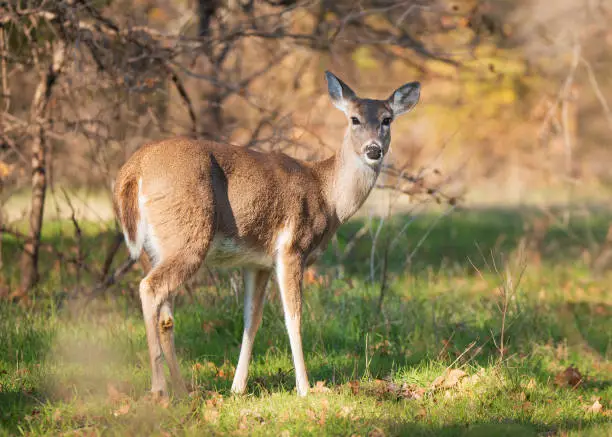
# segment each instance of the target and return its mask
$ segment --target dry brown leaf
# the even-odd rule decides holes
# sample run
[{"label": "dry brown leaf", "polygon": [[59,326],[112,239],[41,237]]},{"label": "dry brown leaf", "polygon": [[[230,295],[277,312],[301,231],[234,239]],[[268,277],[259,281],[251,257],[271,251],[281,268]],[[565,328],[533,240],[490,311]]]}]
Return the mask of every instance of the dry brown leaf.
[{"label": "dry brown leaf", "polygon": [[385,434],[383,430],[379,428],[374,428],[368,433],[368,437],[385,437]]},{"label": "dry brown leaf", "polygon": [[278,418],[278,422],[281,423],[288,421],[290,417],[290,415],[288,411],[284,411]]},{"label": "dry brown leaf", "polygon": [[343,418],[348,417],[350,416],[352,411],[353,411],[353,407],[347,406],[343,406],[337,414],[337,416]]},{"label": "dry brown leaf", "polygon": [[380,379],[376,379],[373,383],[374,383],[374,394],[378,397],[382,397],[386,395],[389,391],[389,383],[386,381]]},{"label": "dry brown leaf", "polygon": [[568,366],[565,370],[558,373],[555,377],[555,384],[559,386],[565,386],[576,387],[582,383],[583,377],[579,370],[572,366]]},{"label": "dry brown leaf", "polygon": [[113,415],[116,417],[124,415],[130,412],[130,404],[128,404],[126,403],[119,408],[113,411]]},{"label": "dry brown leaf", "polygon": [[330,391],[331,390],[327,387],[325,387],[325,381],[317,381],[315,385],[312,389],[311,392],[314,393],[326,393]]},{"label": "dry brown leaf", "polygon": [[222,395],[216,392],[211,392],[208,394],[213,396],[212,397],[208,399],[205,400],[205,404],[207,408],[214,408],[218,407],[222,405],[224,400]]},{"label": "dry brown leaf", "polygon": [[306,411],[306,415],[307,415],[309,419],[316,422],[318,419],[315,411],[311,409],[307,409]]},{"label": "dry brown leaf", "polygon": [[327,409],[322,409],[318,422],[318,424],[322,426],[325,424],[327,412]]},{"label": "dry brown leaf", "polygon": [[348,384],[350,388],[353,395],[357,395],[359,392],[360,386],[360,382],[356,380],[354,381],[350,381]]},{"label": "dry brown leaf", "polygon": [[208,408],[204,410],[204,420],[212,424],[215,424],[218,420],[220,414],[218,410],[214,408]]},{"label": "dry brown leaf", "polygon": [[406,383],[403,383],[397,396],[403,399],[422,399],[425,393],[425,389],[414,385],[410,385]]},{"label": "dry brown leaf", "polygon": [[290,431],[288,430],[283,430],[279,435],[279,437],[290,437],[291,435]]},{"label": "dry brown leaf", "polygon": [[449,369],[442,375],[436,378],[430,386],[434,389],[448,389],[454,387],[458,384],[461,379],[467,376],[466,372],[460,369]]},{"label": "dry brown leaf", "polygon": [[310,267],[304,273],[303,282],[305,285],[309,285],[318,283],[316,268]]},{"label": "dry brown leaf", "polygon": [[596,399],[594,403],[590,406],[587,408],[587,412],[596,413],[601,413],[603,410],[603,406],[599,401],[599,399]]},{"label": "dry brown leaf", "polygon": [[243,430],[248,428],[247,421],[248,420],[246,415],[242,415],[239,420],[238,425],[238,429],[239,429]]},{"label": "dry brown leaf", "polygon": [[158,405],[165,409],[167,409],[170,405],[170,400],[168,396],[161,396],[158,400]]},{"label": "dry brown leaf", "polygon": [[216,326],[214,321],[210,321],[206,320],[203,322],[202,323],[202,332],[203,330],[205,334],[209,334],[215,330]]},{"label": "dry brown leaf", "polygon": [[111,403],[117,403],[123,401],[129,397],[124,393],[119,390],[113,383],[109,382],[107,384],[107,392],[108,398]]}]

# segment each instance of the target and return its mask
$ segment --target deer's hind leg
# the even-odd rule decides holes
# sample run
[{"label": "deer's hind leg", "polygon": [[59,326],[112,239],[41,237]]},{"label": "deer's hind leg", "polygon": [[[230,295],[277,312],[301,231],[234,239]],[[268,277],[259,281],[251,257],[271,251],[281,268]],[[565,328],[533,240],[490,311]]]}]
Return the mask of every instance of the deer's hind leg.
[{"label": "deer's hind leg", "polygon": [[[176,395],[181,396],[188,392],[180,373],[180,367],[176,355],[174,340],[174,317],[172,313],[172,292],[191,276],[199,267],[201,261],[194,259],[189,260],[176,256],[163,261],[152,269],[146,279],[153,299],[153,306],[150,311],[153,315],[152,320],[147,320],[147,332],[153,328],[159,342],[156,352],[159,356],[160,347],[169,369],[173,387]],[[156,377],[155,373],[157,369],[153,366],[153,387],[155,388]]]},{"label": "deer's hind leg", "polygon": [[145,246],[152,263],[152,268],[141,283],[140,292],[146,326],[152,369],[152,390],[154,394],[167,394],[161,361],[162,352],[170,371],[173,386],[177,395],[185,394],[187,390],[180,373],[180,368],[176,355],[174,341],[174,318],[172,312],[172,302],[173,292],[197,271],[205,257],[214,235],[215,219],[212,190],[204,191],[201,186],[197,192],[189,192],[189,187],[177,187],[184,194],[179,198],[174,198],[171,194],[149,200],[145,205],[148,230]]}]

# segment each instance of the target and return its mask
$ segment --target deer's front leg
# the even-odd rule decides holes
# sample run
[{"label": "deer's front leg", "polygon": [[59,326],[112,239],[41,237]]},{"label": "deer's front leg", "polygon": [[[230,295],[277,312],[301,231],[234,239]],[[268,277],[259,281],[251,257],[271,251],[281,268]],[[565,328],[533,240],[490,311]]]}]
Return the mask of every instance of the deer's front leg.
[{"label": "deer's front leg", "polygon": [[301,257],[281,250],[277,256],[276,267],[276,272],[284,310],[285,320],[290,342],[296,376],[296,386],[299,397],[307,394],[309,386],[304,360],[302,345],[301,330],[301,286],[303,271],[303,262]]},{"label": "deer's front leg", "polygon": [[254,340],[262,319],[266,285],[271,272],[264,270],[259,270],[245,269],[244,274],[245,291],[244,308],[244,329],[241,350],[231,390],[235,393],[240,394],[244,393],[247,383],[249,362],[251,358]]}]

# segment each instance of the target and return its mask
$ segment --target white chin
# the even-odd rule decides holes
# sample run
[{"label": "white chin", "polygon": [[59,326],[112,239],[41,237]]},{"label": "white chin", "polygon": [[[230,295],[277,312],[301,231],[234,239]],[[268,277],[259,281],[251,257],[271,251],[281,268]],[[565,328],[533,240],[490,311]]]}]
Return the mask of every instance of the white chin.
[{"label": "white chin", "polygon": [[368,164],[370,166],[377,166],[381,164],[384,156],[382,156],[378,159],[371,159],[366,155],[364,155],[364,159],[367,165]]}]

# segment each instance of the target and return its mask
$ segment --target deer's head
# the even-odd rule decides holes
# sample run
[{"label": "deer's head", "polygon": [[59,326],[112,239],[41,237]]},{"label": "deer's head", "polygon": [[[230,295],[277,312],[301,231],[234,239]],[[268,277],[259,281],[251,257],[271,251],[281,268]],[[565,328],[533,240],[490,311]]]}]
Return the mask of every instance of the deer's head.
[{"label": "deer's head", "polygon": [[330,72],[326,72],[329,93],[334,105],[345,113],[348,121],[348,126],[344,146],[349,152],[357,154],[368,166],[378,169],[388,151],[391,138],[391,122],[400,115],[409,111],[417,104],[420,94],[420,86],[419,82],[408,83],[394,91],[388,99],[384,100],[361,99],[345,83]]}]

